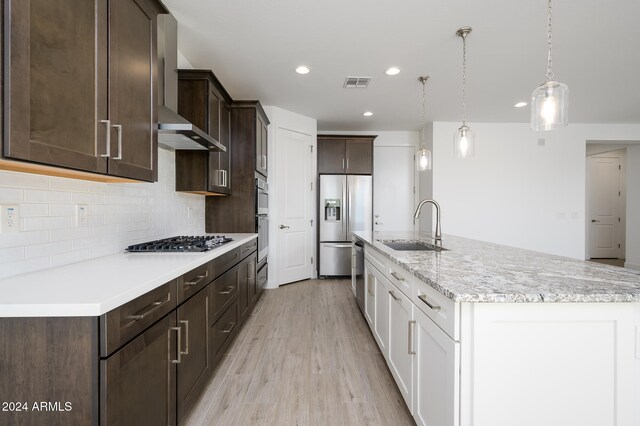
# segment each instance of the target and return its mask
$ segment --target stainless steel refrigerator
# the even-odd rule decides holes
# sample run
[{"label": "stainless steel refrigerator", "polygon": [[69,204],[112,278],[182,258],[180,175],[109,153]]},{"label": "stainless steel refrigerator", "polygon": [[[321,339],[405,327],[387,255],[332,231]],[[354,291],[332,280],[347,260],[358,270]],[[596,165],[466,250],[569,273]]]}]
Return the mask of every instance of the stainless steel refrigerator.
[{"label": "stainless steel refrigerator", "polygon": [[[320,191],[319,214],[320,225],[319,236],[319,276],[351,275],[351,233],[355,231],[372,231],[372,176],[358,175],[320,175]],[[357,266],[363,262],[356,262]]]}]

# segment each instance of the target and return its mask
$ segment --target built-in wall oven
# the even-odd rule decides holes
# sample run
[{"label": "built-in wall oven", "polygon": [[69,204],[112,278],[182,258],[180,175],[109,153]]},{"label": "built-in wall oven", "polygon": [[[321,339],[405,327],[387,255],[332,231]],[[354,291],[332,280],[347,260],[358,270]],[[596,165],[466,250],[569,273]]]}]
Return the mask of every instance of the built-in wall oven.
[{"label": "built-in wall oven", "polygon": [[258,235],[258,263],[260,263],[267,258],[268,250],[268,186],[267,182],[257,176],[256,181],[256,231]]}]

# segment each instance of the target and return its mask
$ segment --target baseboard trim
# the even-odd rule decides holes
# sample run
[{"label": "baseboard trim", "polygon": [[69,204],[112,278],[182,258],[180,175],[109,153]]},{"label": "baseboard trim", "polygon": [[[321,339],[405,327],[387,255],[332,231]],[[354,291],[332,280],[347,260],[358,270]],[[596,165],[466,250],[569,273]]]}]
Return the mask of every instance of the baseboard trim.
[{"label": "baseboard trim", "polygon": [[628,262],[625,262],[624,265],[624,267],[629,269],[640,270],[640,264],[636,264]]}]

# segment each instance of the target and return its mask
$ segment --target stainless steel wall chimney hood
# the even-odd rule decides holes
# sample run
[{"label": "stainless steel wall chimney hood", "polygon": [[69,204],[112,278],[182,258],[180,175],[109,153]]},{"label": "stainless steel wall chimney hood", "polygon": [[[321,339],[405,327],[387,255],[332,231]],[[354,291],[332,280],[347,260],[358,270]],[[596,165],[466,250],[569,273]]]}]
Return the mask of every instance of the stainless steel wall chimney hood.
[{"label": "stainless steel wall chimney hood", "polygon": [[226,152],[226,148],[214,138],[188,121],[177,113],[177,94],[178,90],[177,61],[177,22],[171,14],[160,14],[158,18],[158,52],[159,74],[159,99],[163,102],[158,107],[158,142],[162,147],[174,150],[179,149],[221,151]]}]

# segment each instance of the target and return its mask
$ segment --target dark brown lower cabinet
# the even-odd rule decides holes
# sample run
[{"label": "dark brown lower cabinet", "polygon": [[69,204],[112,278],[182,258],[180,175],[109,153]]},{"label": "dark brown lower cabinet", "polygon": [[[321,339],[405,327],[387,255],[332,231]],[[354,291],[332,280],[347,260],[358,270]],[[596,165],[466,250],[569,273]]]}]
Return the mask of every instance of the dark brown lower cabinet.
[{"label": "dark brown lower cabinet", "polygon": [[[54,425],[80,424],[85,425],[176,425],[183,421],[207,384],[215,367],[239,331],[244,319],[249,315],[266,280],[266,266],[256,276],[256,256],[255,239],[248,243],[99,317],[47,318],[0,318],[0,401],[30,401],[44,401],[54,405],[55,411],[33,411],[31,404],[29,412],[0,412],[0,424],[23,425],[41,424]],[[184,286],[195,289],[191,293]]]},{"label": "dark brown lower cabinet", "polygon": [[176,325],[175,313],[171,313],[106,359],[100,361],[100,425],[176,425],[176,363],[180,357],[176,343],[181,332]]},{"label": "dark brown lower cabinet", "polygon": [[255,252],[244,259],[243,259],[237,267],[238,268],[239,282],[239,307],[242,320],[246,319],[252,308],[257,295],[256,278],[256,272],[257,256]]},{"label": "dark brown lower cabinet", "polygon": [[237,332],[239,327],[241,318],[240,313],[239,299],[237,298],[214,324],[211,329],[212,343],[212,358],[215,364],[217,363],[224,353],[224,351],[228,346]]},{"label": "dark brown lower cabinet", "polygon": [[194,405],[211,374],[210,338],[209,291],[205,288],[182,305],[177,310],[178,325],[182,333],[180,352],[180,361],[177,365],[177,412],[179,421],[185,418],[190,409]]}]

